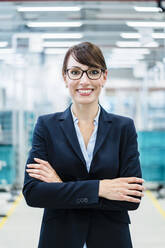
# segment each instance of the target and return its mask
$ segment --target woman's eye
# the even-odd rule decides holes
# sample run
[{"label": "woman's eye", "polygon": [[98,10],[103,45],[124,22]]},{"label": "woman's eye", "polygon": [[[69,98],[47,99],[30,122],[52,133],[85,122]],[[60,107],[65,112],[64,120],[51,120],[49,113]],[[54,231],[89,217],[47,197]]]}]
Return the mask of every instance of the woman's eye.
[{"label": "woman's eye", "polygon": [[80,73],[80,71],[74,70],[76,71],[71,71],[71,74],[74,75],[79,75]]},{"label": "woman's eye", "polygon": [[95,75],[99,73],[99,71],[97,70],[91,70],[90,73],[91,74]]}]

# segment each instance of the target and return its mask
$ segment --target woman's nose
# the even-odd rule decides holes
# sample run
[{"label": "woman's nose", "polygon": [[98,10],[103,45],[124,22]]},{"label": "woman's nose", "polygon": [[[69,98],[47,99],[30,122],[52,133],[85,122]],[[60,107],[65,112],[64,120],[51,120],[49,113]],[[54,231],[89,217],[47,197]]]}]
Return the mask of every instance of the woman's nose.
[{"label": "woman's nose", "polygon": [[89,79],[86,72],[85,71],[80,79],[80,82],[83,83],[89,83]]}]

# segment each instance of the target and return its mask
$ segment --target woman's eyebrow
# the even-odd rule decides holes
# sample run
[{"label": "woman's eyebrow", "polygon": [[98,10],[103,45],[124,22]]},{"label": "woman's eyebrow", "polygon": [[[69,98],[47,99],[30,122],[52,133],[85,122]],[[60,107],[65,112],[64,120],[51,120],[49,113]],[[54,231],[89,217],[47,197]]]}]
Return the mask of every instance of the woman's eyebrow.
[{"label": "woman's eyebrow", "polygon": [[[94,69],[99,69],[95,66],[90,66],[85,70]],[[72,66],[67,68],[77,68],[83,70],[81,67],[77,66]]]},{"label": "woman's eyebrow", "polygon": [[77,68],[81,69],[81,67],[76,66],[72,66],[69,68]]},{"label": "woman's eyebrow", "polygon": [[[83,70],[81,67],[76,66],[72,66],[68,68],[77,68]],[[89,69],[88,67],[87,70]]]}]

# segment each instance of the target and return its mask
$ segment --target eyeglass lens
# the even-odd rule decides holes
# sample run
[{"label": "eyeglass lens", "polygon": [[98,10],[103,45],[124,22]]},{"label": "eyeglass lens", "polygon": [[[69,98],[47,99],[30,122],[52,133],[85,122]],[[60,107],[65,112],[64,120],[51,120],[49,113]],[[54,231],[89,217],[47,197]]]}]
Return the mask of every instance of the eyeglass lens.
[{"label": "eyeglass lens", "polygon": [[80,70],[82,69],[74,67],[67,70],[68,71],[68,75],[70,79],[80,79],[82,76],[85,71],[87,73],[88,78],[92,79],[96,79],[100,78],[102,71],[101,69],[97,68],[92,68],[86,71]]}]

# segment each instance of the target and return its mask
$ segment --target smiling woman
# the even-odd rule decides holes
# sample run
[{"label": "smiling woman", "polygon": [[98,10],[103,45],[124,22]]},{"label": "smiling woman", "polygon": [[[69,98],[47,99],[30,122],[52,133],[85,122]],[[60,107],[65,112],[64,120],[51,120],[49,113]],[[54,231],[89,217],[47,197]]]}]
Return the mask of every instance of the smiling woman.
[{"label": "smiling woman", "polygon": [[100,48],[88,42],[83,43],[78,45],[70,48],[66,54],[64,60],[62,72],[66,86],[68,87],[73,101],[73,107],[72,109],[76,108],[75,103],[85,104],[86,103],[91,105],[89,106],[96,109],[90,112],[96,112],[97,107],[98,103],[98,99],[101,89],[104,85],[106,81],[107,77],[107,69],[106,65],[105,60],[101,51]]},{"label": "smiling woman", "polygon": [[129,226],[130,221],[128,211],[137,209],[140,203],[144,188],[142,185],[144,180],[141,177],[141,172],[137,142],[137,136],[133,120],[127,117],[107,113],[99,103],[99,96],[103,86],[105,85],[107,77],[107,69],[103,55],[99,47],[89,42],[84,42],[70,48],[66,54],[63,65],[62,72],[65,84],[68,89],[73,102],[65,111],[46,115],[39,117],[34,130],[32,146],[27,160],[23,193],[28,206],[44,208],[44,212],[42,224],[39,244],[38,248],[52,248],[56,247],[65,248],[80,248],[84,247],[93,248],[107,247],[118,248],[132,248],[132,243],[130,235]]}]

